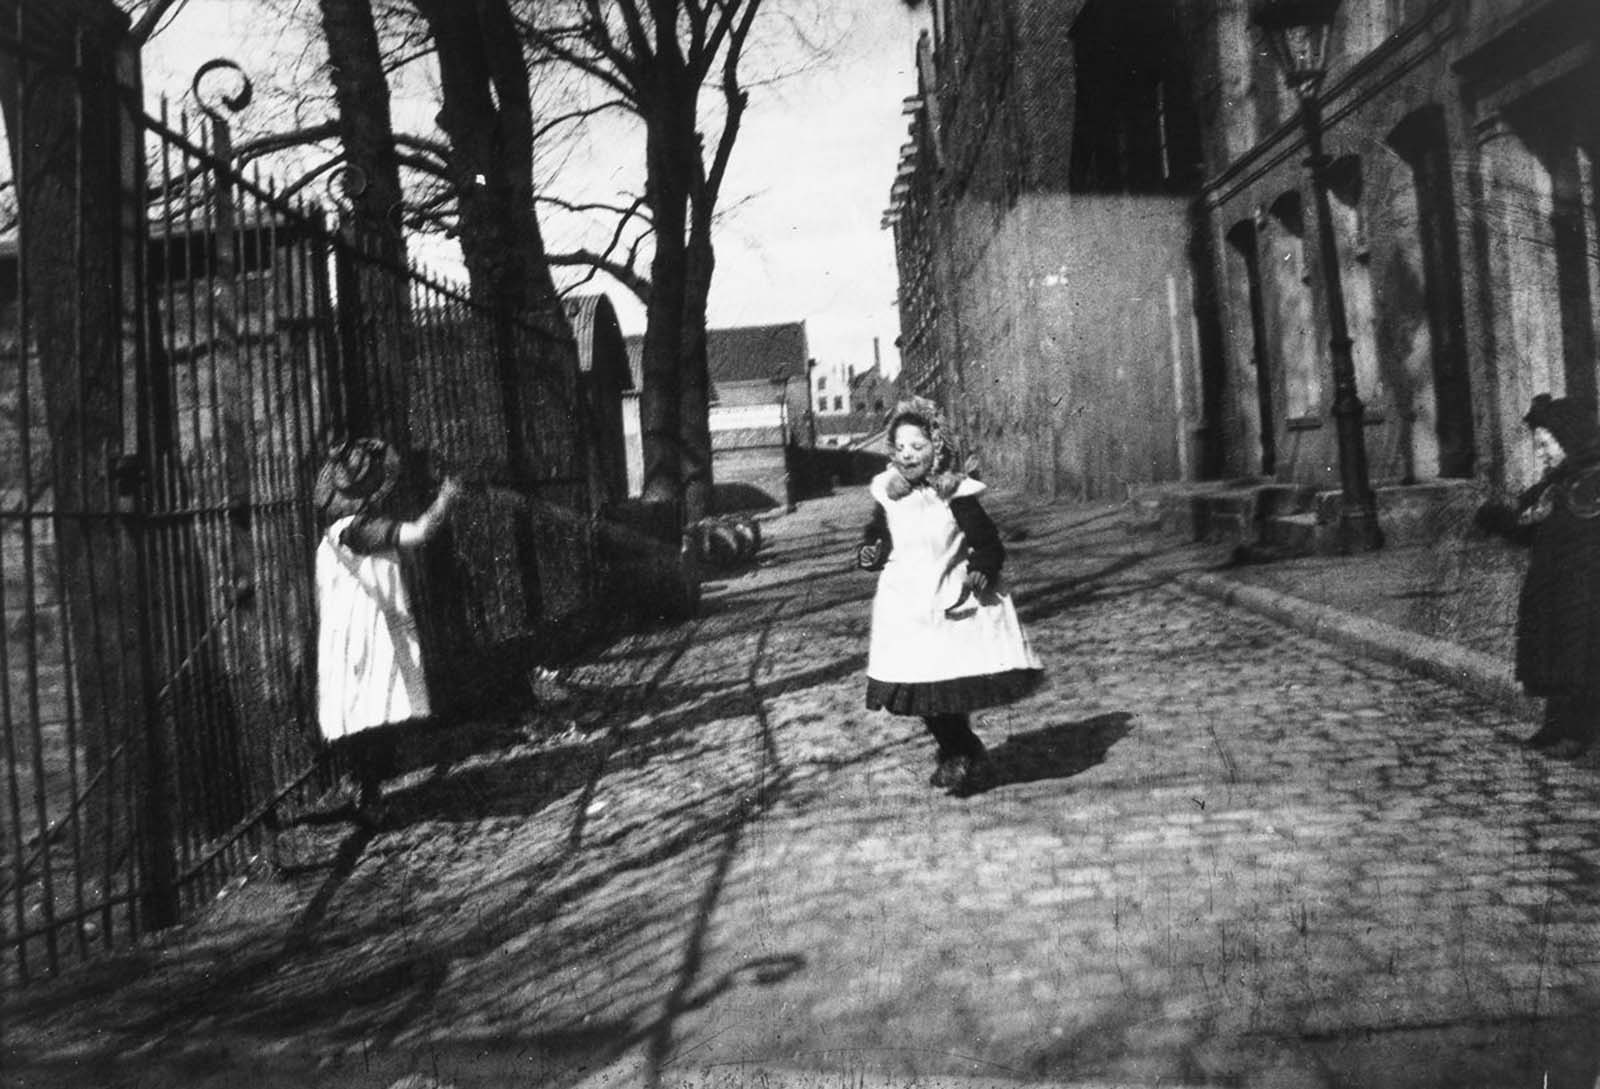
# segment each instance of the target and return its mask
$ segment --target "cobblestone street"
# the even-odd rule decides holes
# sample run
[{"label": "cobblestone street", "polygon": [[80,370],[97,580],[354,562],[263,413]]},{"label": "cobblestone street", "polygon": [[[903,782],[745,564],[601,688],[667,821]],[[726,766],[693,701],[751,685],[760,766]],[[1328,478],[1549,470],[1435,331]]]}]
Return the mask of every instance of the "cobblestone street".
[{"label": "cobblestone street", "polygon": [[699,620],[631,638],[564,677],[565,695],[534,717],[464,728],[442,755],[390,785],[391,818],[381,829],[318,828],[319,864],[247,882],[179,940],[108,960],[8,1000],[4,1065],[10,1085],[394,1086],[645,1085],[950,1086],[1030,1082],[1090,1086],[1592,1086],[1600,1058],[1600,794],[1595,766],[1547,761],[1515,744],[1529,724],[1462,692],[1348,654],[1178,588],[1171,577],[1215,557],[1123,529],[1114,509],[992,505],[1009,543],[1008,577],[1051,682],[1029,701],[978,716],[996,768],[987,790],[956,800],[927,786],[933,750],[915,722],[861,709],[871,577],[851,569],[849,545],[867,500],[854,490],[769,522],[760,567],[710,588]]}]

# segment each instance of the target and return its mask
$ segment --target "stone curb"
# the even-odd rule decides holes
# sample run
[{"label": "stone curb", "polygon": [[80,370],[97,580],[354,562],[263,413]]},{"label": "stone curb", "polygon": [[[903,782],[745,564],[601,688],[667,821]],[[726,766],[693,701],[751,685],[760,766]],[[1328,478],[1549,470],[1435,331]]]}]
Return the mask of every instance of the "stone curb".
[{"label": "stone curb", "polygon": [[1243,584],[1216,574],[1188,572],[1178,575],[1179,585],[1227,605],[1261,614],[1303,633],[1370,658],[1401,667],[1484,698],[1523,718],[1539,719],[1540,703],[1526,696],[1515,678],[1513,664],[1500,658],[1271,589]]}]

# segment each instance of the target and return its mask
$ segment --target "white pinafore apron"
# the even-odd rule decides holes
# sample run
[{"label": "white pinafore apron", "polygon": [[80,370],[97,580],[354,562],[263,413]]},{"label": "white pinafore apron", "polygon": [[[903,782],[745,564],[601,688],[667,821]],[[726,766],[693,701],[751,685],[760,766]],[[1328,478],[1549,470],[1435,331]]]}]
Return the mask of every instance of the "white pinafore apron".
[{"label": "white pinafore apron", "polygon": [[[962,585],[967,572],[964,539],[947,502],[926,486],[897,501],[888,497],[886,472],[874,480],[869,491],[885,511],[892,543],[889,559],[881,574],[873,604],[867,676],[878,681],[901,684],[934,682],[1043,668],[1019,622],[1011,597],[999,587],[962,600]],[[955,497],[981,496],[987,487],[969,477],[960,483]]]},{"label": "white pinafore apron", "polygon": [[316,568],[319,608],[318,671],[318,710],[320,731],[327,740],[336,740],[358,732],[431,714],[417,631],[401,576],[398,551],[360,554],[338,542],[353,518],[348,516],[330,525],[316,550]]}]

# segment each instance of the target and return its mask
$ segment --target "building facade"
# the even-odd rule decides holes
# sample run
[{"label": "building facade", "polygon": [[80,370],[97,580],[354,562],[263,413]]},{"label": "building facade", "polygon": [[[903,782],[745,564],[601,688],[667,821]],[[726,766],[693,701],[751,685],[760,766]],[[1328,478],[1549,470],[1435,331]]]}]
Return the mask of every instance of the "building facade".
[{"label": "building facade", "polygon": [[875,364],[864,371],[849,372],[841,393],[828,401],[839,408],[817,416],[817,445],[825,447],[853,447],[883,432],[888,414],[893,410],[898,395],[895,381],[884,376],[879,364]]},{"label": "building facade", "polygon": [[[1291,95],[1249,19],[1247,0],[1096,0],[1049,4],[1027,0],[940,0],[918,52],[918,84],[888,215],[899,259],[903,384],[945,399],[975,438],[993,478],[1085,499],[1145,481],[1248,477],[1332,488],[1339,484],[1327,310],[1304,134]],[[1592,0],[1343,0],[1332,32],[1329,73],[1322,87],[1327,182],[1372,480],[1379,485],[1466,478],[1516,488],[1535,473],[1521,417],[1537,391],[1594,399],[1600,295],[1595,180],[1596,20]]]},{"label": "building facade", "polygon": [[933,29],[918,43],[918,92],[906,103],[911,122],[887,217],[895,233],[900,276],[902,390],[940,399],[991,477],[1046,494],[1082,499],[1123,495],[1130,484],[1190,475],[1200,419],[1198,347],[1188,252],[1194,199],[1199,188],[1198,133],[1181,52],[1181,26],[1173,6],[1153,0],[1043,2],[1039,0],[941,0],[933,6]]},{"label": "building facade", "polygon": [[811,368],[812,411],[819,421],[824,417],[846,415],[850,410],[848,399],[851,373],[847,364],[835,363],[833,364],[814,364]]},{"label": "building facade", "polygon": [[[1510,488],[1528,483],[1536,472],[1521,418],[1535,392],[1595,398],[1597,278],[1594,182],[1597,18],[1586,0],[1345,0],[1335,25],[1322,103],[1327,120],[1328,185],[1359,394],[1367,407],[1366,444],[1375,483],[1475,477]],[[1208,361],[1223,392],[1219,420],[1228,470],[1314,483],[1336,475],[1325,302],[1303,137],[1282,80],[1256,48],[1243,6],[1196,7],[1208,175],[1204,192],[1211,274],[1218,286],[1219,352]]]},{"label": "building facade", "polygon": [[[786,505],[793,501],[788,462],[790,446],[809,445],[808,341],[804,321],[707,330],[707,360],[711,389],[709,417],[713,459],[714,502],[719,510]],[[643,459],[638,399],[642,384],[641,366],[643,337],[633,335],[625,339],[634,389],[624,397],[623,420],[627,450],[629,495],[639,495],[642,489]]]}]

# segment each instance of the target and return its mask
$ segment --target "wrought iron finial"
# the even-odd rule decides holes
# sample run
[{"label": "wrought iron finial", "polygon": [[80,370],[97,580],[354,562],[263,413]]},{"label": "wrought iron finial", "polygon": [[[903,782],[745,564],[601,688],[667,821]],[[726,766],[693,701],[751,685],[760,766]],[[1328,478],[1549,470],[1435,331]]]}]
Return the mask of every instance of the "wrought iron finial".
[{"label": "wrought iron finial", "polygon": [[[206,62],[197,69],[191,83],[191,92],[200,109],[215,121],[226,121],[218,107],[225,107],[228,112],[236,114],[248,107],[253,97],[253,84],[241,66],[230,59],[218,57]],[[234,73],[238,82],[238,89],[232,93],[222,93],[213,103],[202,90],[202,84],[206,77],[214,72],[227,70]]]},{"label": "wrought iron finial", "polygon": [[353,209],[356,199],[366,191],[370,183],[366,172],[355,164],[343,163],[331,171],[325,184],[325,191],[330,201],[344,213]]}]

